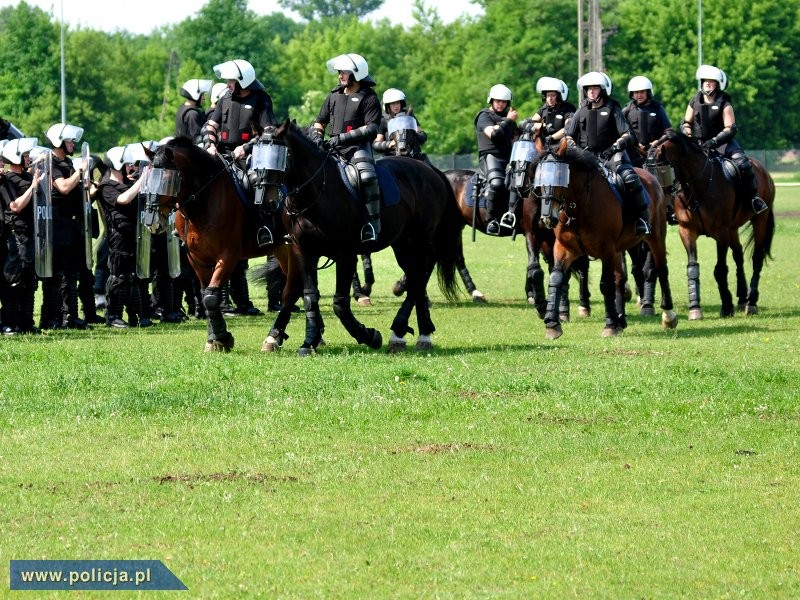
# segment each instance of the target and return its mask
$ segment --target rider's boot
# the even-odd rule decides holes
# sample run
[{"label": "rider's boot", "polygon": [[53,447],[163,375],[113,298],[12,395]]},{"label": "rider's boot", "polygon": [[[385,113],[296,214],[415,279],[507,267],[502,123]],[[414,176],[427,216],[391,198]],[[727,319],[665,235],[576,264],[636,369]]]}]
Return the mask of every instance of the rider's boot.
[{"label": "rider's boot", "polygon": [[635,232],[637,236],[650,235],[652,228],[649,219],[649,211],[642,184],[640,179],[633,169],[626,169],[622,174],[623,181],[628,195],[632,202],[634,208],[638,215],[635,225]]},{"label": "rider's boot", "polygon": [[491,186],[487,186],[485,193],[487,218],[486,233],[488,235],[496,236],[500,234],[500,225],[497,220],[493,218],[496,191]]},{"label": "rider's boot", "polygon": [[378,185],[377,179],[362,182],[363,189],[365,197],[365,204],[368,217],[368,222],[362,227],[361,234],[361,242],[376,242],[381,229],[380,212],[380,191]]},{"label": "rider's boot", "polygon": [[750,193],[752,210],[755,214],[759,214],[765,211],[769,208],[767,204],[758,194],[758,185],[754,170],[750,161],[746,156],[736,161],[737,167],[739,168],[742,178]]}]

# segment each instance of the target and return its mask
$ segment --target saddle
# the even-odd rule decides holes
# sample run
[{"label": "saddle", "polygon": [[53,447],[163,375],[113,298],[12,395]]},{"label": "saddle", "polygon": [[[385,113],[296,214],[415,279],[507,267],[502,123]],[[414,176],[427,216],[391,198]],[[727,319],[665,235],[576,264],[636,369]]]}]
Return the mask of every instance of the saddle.
[{"label": "saddle", "polygon": [[[376,162],[376,172],[383,206],[392,206],[398,204],[400,200],[400,191],[396,180],[392,174],[380,164],[380,160]],[[350,163],[340,156],[335,156],[339,170],[341,179],[350,194],[357,200],[361,201],[362,198],[360,190],[361,184],[357,169],[354,164]]]}]

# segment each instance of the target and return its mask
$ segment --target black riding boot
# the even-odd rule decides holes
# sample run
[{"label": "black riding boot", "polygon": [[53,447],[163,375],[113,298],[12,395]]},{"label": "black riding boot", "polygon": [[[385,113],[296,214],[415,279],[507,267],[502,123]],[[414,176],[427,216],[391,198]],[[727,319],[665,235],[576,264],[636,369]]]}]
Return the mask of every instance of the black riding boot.
[{"label": "black riding boot", "polygon": [[741,174],[743,183],[748,191],[751,198],[751,203],[752,209],[755,214],[759,214],[767,210],[768,206],[764,200],[758,196],[758,183],[751,162],[748,157],[742,155],[736,158],[736,164]]},{"label": "black riding boot", "polygon": [[257,316],[263,314],[259,309],[254,306],[249,297],[249,289],[246,272],[248,267],[246,260],[241,260],[237,265],[230,277],[230,295],[237,308],[237,314],[248,316]]},{"label": "black riding boot", "polygon": [[649,235],[651,231],[648,206],[645,198],[644,191],[641,181],[633,169],[625,169],[621,174],[625,185],[626,191],[638,216],[635,225],[635,231],[636,235]]},{"label": "black riding boot", "polygon": [[362,182],[365,199],[365,205],[368,217],[368,223],[363,226],[361,232],[361,242],[376,242],[381,231],[380,210],[380,191],[378,186],[377,179]]},{"label": "black riding boot", "polygon": [[485,193],[487,218],[486,234],[496,236],[500,234],[500,225],[497,220],[493,217],[495,206],[495,199],[496,193],[495,189],[487,185]]}]

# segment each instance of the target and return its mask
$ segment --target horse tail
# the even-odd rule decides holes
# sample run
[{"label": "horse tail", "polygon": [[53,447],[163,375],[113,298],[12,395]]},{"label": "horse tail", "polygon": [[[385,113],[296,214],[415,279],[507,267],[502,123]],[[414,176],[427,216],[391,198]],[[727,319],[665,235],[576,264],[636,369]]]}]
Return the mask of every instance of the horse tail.
[{"label": "horse tail", "polygon": [[439,169],[434,169],[441,180],[446,192],[446,198],[444,210],[435,232],[433,241],[436,254],[437,267],[437,275],[440,289],[445,297],[450,302],[457,302],[459,294],[459,288],[456,276],[458,261],[463,255],[462,233],[464,221],[452,187],[446,176]]},{"label": "horse tail", "polygon": [[[752,220],[749,222],[750,230],[748,237],[745,243],[745,248],[752,253],[756,248],[762,253],[765,259],[772,259],[771,248],[774,237],[776,226],[774,211],[772,205],[767,212],[766,224],[764,225],[763,236],[760,240],[758,233],[761,228],[754,225]],[[758,243],[758,248],[755,247]]]}]

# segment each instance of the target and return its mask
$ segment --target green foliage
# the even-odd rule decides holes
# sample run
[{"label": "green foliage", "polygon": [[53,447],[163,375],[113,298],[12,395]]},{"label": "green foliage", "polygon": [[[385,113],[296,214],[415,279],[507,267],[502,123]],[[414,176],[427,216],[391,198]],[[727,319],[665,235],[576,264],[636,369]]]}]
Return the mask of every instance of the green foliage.
[{"label": "green foliage", "polygon": [[[430,138],[425,149],[431,154],[475,153],[474,117],[485,104],[486,92],[494,83],[506,83],[514,92],[513,105],[527,118],[542,104],[534,85],[540,76],[556,76],[569,84],[571,100],[577,103],[577,16],[574,2],[496,0],[476,2],[486,11],[482,17],[463,18],[447,25],[419,0],[408,6],[417,23],[410,27],[393,26],[388,20],[374,22],[361,18],[381,2],[303,2],[285,1],[284,7],[308,11],[308,24],[297,23],[280,12],[260,17],[248,8],[247,0],[209,0],[196,15],[145,36],[66,29],[67,119],[82,124],[92,145],[101,148],[143,138],[159,139],[174,132],[174,114],[181,101],[178,91],[184,80],[199,77],[214,79],[213,66],[236,57],[249,60],[272,97],[277,118],[296,117],[300,123],[313,119],[324,94],[337,83],[324,64],[337,53],[358,52],[367,59],[379,95],[388,87],[402,88]],[[770,0],[704,0],[703,59],[728,73],[741,141],[745,148],[784,148],[800,141],[800,84],[794,76],[794,58],[800,55],[800,0],[775,3]],[[674,124],[680,121],[697,84],[693,78],[697,63],[697,3],[672,0],[651,4],[630,0],[601,3],[605,39],[604,58],[618,101],[627,102],[627,81],[636,74],[648,75]],[[0,115],[35,136],[60,118],[60,26],[50,14],[23,3],[0,10]]]},{"label": "green foliage", "polygon": [[334,18],[344,15],[352,16],[358,18],[365,16],[379,8],[385,0],[278,0],[281,6],[295,12],[308,22],[323,18]]}]

